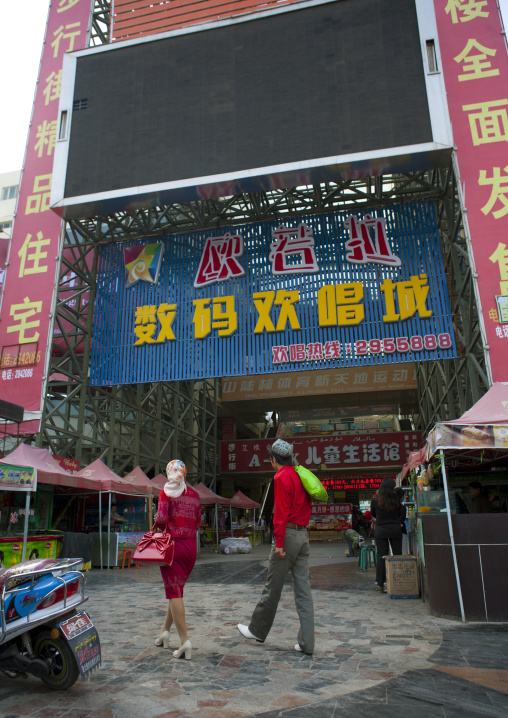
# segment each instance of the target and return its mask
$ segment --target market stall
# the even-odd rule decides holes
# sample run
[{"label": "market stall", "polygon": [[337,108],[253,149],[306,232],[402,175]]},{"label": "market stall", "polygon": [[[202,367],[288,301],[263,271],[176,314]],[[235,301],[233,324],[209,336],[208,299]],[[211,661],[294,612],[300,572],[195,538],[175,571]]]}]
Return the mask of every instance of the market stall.
[{"label": "market stall", "polygon": [[206,542],[213,542],[214,533],[216,538],[216,545],[219,546],[219,527],[218,506],[226,507],[230,506],[230,500],[222,497],[212,491],[201,482],[192,487],[199,495],[202,506],[214,506],[214,521],[210,530],[203,530],[203,537]]},{"label": "market stall", "polygon": [[231,521],[231,536],[235,537],[235,531],[240,535],[248,537],[252,546],[263,544],[263,533],[256,524],[256,509],[260,509],[261,505],[248,497],[238,490],[230,500],[230,513],[232,508],[243,509],[247,511],[252,511],[252,520],[249,515],[245,520],[243,524],[239,524],[235,527]]},{"label": "market stall", "polygon": [[508,513],[486,505],[484,513],[471,513],[477,509],[466,501],[467,497],[453,483],[454,472],[465,472],[466,480],[489,486],[495,478],[497,484],[508,484],[508,387],[498,382],[469,410],[456,420],[437,424],[429,434],[424,451],[418,458],[425,461],[417,468],[413,467],[417,520],[417,546],[423,578],[424,595],[432,612],[439,616],[459,617],[463,620],[500,621],[508,619],[508,606],[506,599],[508,588],[508,573],[500,568],[508,564]]},{"label": "market stall", "polygon": [[[53,507],[54,487],[63,487],[72,492],[91,490],[94,484],[86,478],[78,479],[61,467],[47,450],[20,443],[16,449],[0,461],[0,469],[8,480],[9,467],[22,467],[35,470],[37,478],[36,491],[26,492],[26,479],[19,475],[17,486],[13,485],[9,492],[0,494],[0,544],[2,544],[0,558],[8,566],[31,557],[48,558],[56,558],[62,549],[63,533],[51,530],[51,518]],[[86,559],[86,550],[78,555]],[[25,529],[20,528],[24,523]]]},{"label": "market stall", "polygon": [[[118,565],[119,541],[119,532],[116,528],[130,526],[124,514],[117,513],[112,515],[112,498],[120,496],[124,503],[140,507],[139,513],[143,515],[139,522],[134,525],[141,526],[142,533],[148,530],[148,517],[145,499],[153,496],[153,489],[151,485],[147,485],[143,477],[131,474],[131,479],[127,481],[119,476],[98,458],[88,466],[78,472],[73,476],[93,482],[95,489],[98,493],[98,501],[90,511],[95,511],[93,519],[88,515],[88,529],[96,528],[98,532],[93,534],[93,543],[92,564],[101,568],[105,565],[109,567]],[[106,498],[106,506],[103,506],[103,494]],[[107,532],[103,531],[103,526],[107,526]],[[127,505],[121,509],[125,512]]]}]

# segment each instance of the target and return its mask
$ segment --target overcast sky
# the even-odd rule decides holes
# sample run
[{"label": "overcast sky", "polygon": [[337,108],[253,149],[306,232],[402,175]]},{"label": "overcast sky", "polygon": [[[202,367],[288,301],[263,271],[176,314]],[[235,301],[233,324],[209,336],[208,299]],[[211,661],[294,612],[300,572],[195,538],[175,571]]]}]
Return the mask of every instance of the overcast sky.
[{"label": "overcast sky", "polygon": [[[20,169],[22,166],[43,40],[49,5],[49,0],[0,0],[0,26],[2,33],[0,44],[0,65],[2,69],[0,83],[0,96],[2,100],[0,111],[0,173]],[[508,0],[500,0],[505,28],[508,24]]]}]

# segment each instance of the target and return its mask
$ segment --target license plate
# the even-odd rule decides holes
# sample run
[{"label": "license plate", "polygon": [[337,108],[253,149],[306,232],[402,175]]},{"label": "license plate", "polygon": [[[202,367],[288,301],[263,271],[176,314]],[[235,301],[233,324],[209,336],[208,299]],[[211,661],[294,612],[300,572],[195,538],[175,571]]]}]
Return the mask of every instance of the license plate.
[{"label": "license plate", "polygon": [[98,668],[101,663],[101,653],[100,642],[97,630],[86,612],[82,611],[73,617],[61,622],[59,626],[61,632],[73,650],[76,660],[78,664],[82,680],[86,680],[91,671]]}]

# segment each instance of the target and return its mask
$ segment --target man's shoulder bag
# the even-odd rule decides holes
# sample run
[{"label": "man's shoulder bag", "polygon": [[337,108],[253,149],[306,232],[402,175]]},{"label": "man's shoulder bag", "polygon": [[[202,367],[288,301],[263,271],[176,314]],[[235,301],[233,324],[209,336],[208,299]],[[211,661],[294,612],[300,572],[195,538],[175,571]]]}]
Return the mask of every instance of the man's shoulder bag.
[{"label": "man's shoulder bag", "polygon": [[132,562],[142,565],[148,565],[171,566],[174,558],[174,541],[169,533],[165,528],[162,533],[154,532],[155,524],[151,531],[144,534],[143,538],[139,541],[132,557]]},{"label": "man's shoulder bag", "polygon": [[310,496],[320,501],[327,501],[328,497],[327,491],[316,475],[314,474],[308,469],[300,465],[295,465],[295,469],[305,489]]}]

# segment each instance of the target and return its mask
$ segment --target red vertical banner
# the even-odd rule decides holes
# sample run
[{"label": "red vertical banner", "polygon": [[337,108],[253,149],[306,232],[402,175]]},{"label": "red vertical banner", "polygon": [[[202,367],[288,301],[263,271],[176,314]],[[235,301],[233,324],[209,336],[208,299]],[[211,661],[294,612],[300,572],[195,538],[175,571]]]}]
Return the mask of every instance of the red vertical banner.
[{"label": "red vertical banner", "polygon": [[62,221],[49,208],[54,152],[58,129],[58,115],[63,59],[65,52],[86,48],[91,11],[92,0],[53,0],[50,5],[28,140],[10,249],[0,312],[0,395],[2,399],[23,406],[26,420],[21,427],[22,433],[39,431],[45,382],[44,378],[47,354],[51,346],[49,333],[51,325]]},{"label": "red vertical banner", "polygon": [[508,381],[508,364],[505,357],[508,347],[508,323],[501,323],[496,296],[508,296],[508,163],[505,156],[508,138],[508,55],[502,25],[496,0],[434,0],[443,69],[463,197],[476,271],[493,381]]}]

